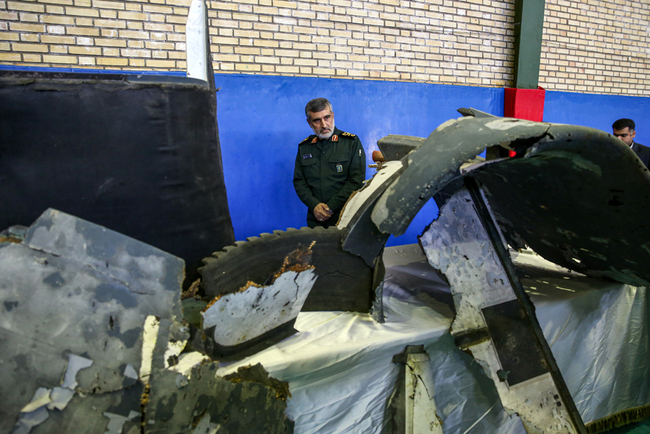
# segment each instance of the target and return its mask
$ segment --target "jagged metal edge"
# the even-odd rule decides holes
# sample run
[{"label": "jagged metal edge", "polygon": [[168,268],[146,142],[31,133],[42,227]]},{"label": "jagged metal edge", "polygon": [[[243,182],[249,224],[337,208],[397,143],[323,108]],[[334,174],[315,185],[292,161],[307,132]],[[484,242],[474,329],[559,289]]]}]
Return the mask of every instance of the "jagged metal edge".
[{"label": "jagged metal edge", "polygon": [[398,236],[404,233],[415,216],[426,202],[456,177],[462,164],[474,157],[490,146],[519,141],[533,140],[543,138],[552,124],[528,121],[511,118],[489,117],[479,118],[466,117],[450,120],[442,124],[428,136],[424,144],[407,155],[408,168],[388,187],[377,201],[370,217],[380,231]]},{"label": "jagged metal edge", "polygon": [[[319,227],[314,228],[302,227],[300,229],[292,228],[288,228],[284,231],[280,230],[274,230],[273,233],[262,233],[258,236],[249,237],[244,241],[237,241],[233,244],[213,253],[201,261],[205,264],[197,269],[202,278],[205,272],[215,267],[219,268],[219,264],[229,261],[234,252],[239,253],[243,250],[257,251],[257,244],[262,243],[266,243],[270,240],[292,236],[295,237],[297,232],[311,234],[315,232],[336,231],[340,232],[342,231],[334,227],[327,228]],[[228,294],[236,291],[240,288],[230,288],[222,294]],[[246,264],[241,264],[242,267],[248,266]],[[248,265],[254,268],[255,264]],[[257,282],[256,283],[262,284],[265,282]]]}]

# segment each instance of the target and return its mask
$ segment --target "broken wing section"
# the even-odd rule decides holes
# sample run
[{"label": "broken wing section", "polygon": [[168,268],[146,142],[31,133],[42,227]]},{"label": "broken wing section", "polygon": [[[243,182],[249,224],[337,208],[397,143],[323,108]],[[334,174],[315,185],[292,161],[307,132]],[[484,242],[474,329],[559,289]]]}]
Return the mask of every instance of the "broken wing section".
[{"label": "broken wing section", "polygon": [[595,277],[605,277],[635,286],[650,286],[650,222],[650,174],[637,157],[623,142],[607,133],[586,127],[552,124],[547,135],[520,155],[482,168],[472,175],[483,184],[501,229],[512,247],[529,246],[544,258],[569,269]]},{"label": "broken wing section", "polygon": [[445,274],[449,282],[457,313],[450,329],[457,345],[474,357],[494,383],[504,408],[512,415],[517,414],[530,434],[551,432],[572,434],[586,432],[583,424],[534,315],[534,310],[525,308],[531,302],[509,274],[495,243],[503,244],[501,239],[495,240],[490,236],[476,210],[477,206],[467,190],[463,187],[443,206],[439,217],[419,239],[431,266]]},{"label": "broken wing section", "polygon": [[506,146],[514,146],[538,140],[546,134],[549,124],[540,123],[510,118],[484,117],[479,118],[465,117],[447,121],[434,130],[422,145],[403,158],[406,168],[402,174],[390,185],[379,199],[372,212],[372,220],[381,232],[398,236],[404,233],[415,216],[428,200],[459,175],[459,170],[462,165],[479,154],[488,147],[497,145]]},{"label": "broken wing section", "polygon": [[[187,335],[180,323],[181,315],[179,295],[184,274],[184,264],[182,260],[145,244],[80,219],[49,209],[28,229],[23,243],[0,243],[0,296],[3,311],[0,317],[0,338],[2,342],[0,385],[0,431],[21,433],[34,432],[103,432],[118,427],[126,429],[138,427],[143,384],[140,380],[142,361],[143,326],[148,315],[154,315],[168,326],[159,328],[158,342],[186,339]],[[162,367],[166,344],[153,352],[152,365]]]}]

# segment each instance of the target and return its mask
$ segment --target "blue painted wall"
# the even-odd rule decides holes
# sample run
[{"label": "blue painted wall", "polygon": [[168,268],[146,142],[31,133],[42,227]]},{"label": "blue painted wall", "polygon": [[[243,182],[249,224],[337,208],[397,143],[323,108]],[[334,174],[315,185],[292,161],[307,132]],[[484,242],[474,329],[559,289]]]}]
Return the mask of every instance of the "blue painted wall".
[{"label": "blue painted wall", "polygon": [[548,122],[569,124],[585,126],[602,130],[611,133],[611,126],[614,121],[620,118],[628,118],[635,121],[637,134],[635,140],[636,141],[650,147],[650,97],[639,97],[587,94],[547,91],[545,99],[544,121]]},{"label": "blue painted wall", "polygon": [[[294,162],[299,142],[312,133],[305,119],[304,106],[311,98],[324,97],[332,102],[337,128],[359,135],[363,144],[370,164],[372,151],[378,149],[376,143],[380,138],[393,134],[427,137],[438,125],[449,119],[459,117],[458,108],[471,107],[501,116],[503,112],[503,89],[376,81],[217,74],[215,78],[217,89],[218,117],[225,178],[236,239],[242,239],[278,229],[306,226],[306,208],[298,199],[292,184]],[[437,208],[432,200],[420,213],[403,236],[390,240],[389,245],[412,243],[437,214]],[[367,178],[373,175],[375,169],[367,169]]]}]

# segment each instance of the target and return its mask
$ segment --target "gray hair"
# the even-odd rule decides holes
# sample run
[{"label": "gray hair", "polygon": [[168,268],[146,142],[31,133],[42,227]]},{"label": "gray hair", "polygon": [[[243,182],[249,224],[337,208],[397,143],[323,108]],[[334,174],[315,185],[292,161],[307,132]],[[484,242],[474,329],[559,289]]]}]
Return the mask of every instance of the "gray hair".
[{"label": "gray hair", "polygon": [[323,98],[315,98],[308,102],[305,108],[305,114],[309,119],[309,114],[310,112],[314,113],[322,111],[329,108],[332,112],[332,105],[327,99]]}]

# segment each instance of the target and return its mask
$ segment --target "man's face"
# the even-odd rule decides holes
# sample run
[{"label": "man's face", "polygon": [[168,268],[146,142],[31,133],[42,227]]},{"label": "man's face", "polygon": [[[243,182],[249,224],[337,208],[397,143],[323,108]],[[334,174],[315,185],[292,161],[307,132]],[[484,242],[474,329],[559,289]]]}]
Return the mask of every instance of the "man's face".
[{"label": "man's face", "polygon": [[618,130],[614,129],[613,131],[613,135],[619,138],[629,146],[631,146],[631,145],[636,134],[636,131],[629,132],[629,127],[625,127],[624,129]]},{"label": "man's face", "polygon": [[310,126],[319,139],[325,140],[330,138],[335,127],[334,114],[329,107],[324,110],[319,112],[309,112],[308,114],[307,121]]}]

